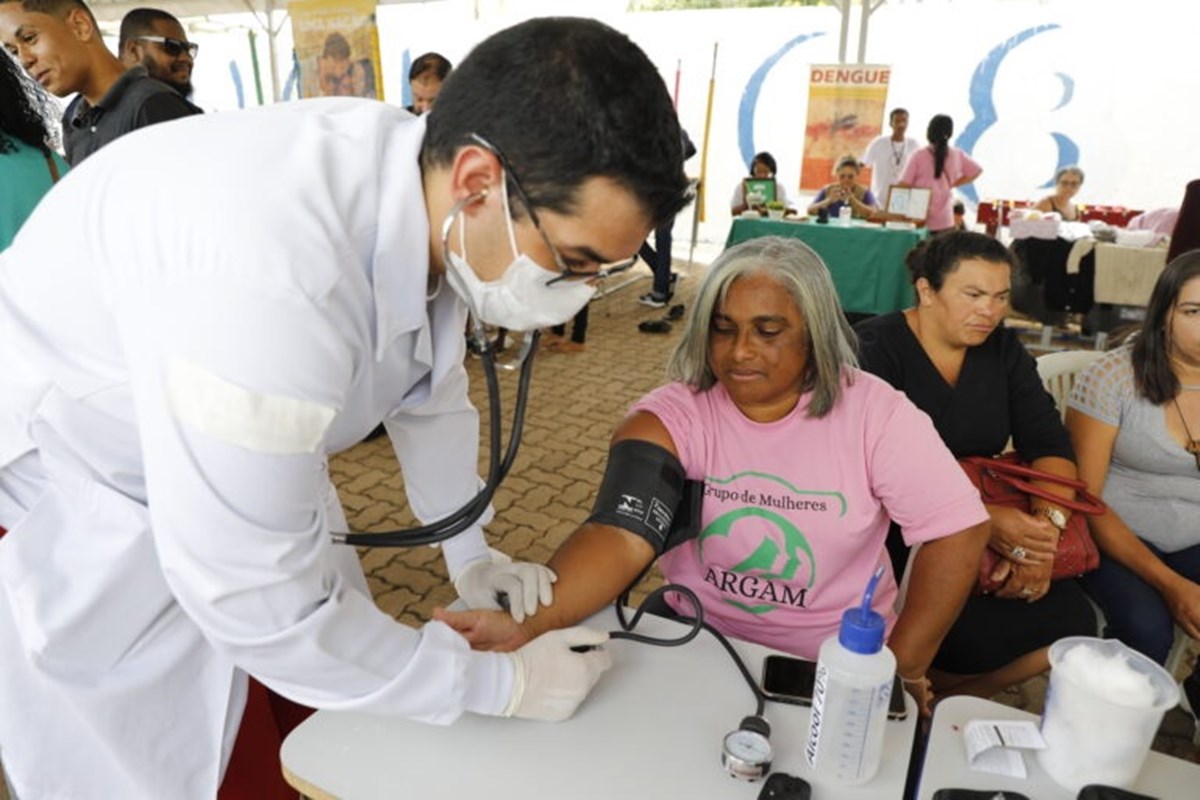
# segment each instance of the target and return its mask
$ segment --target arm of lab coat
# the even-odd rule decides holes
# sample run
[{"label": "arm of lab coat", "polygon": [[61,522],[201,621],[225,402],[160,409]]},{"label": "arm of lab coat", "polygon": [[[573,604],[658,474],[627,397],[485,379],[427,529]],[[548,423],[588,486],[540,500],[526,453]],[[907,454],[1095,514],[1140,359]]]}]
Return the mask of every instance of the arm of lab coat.
[{"label": "arm of lab coat", "polygon": [[[509,698],[512,677],[510,662],[470,651],[463,639],[438,622],[417,631],[394,622],[344,576],[345,559],[331,542],[323,501],[328,482],[322,423],[340,411],[358,359],[370,358],[370,348],[353,339],[354,322],[300,292],[202,277],[161,278],[148,273],[118,288],[115,310],[138,415],[153,532],[164,574],[179,604],[215,649],[269,686],[299,703],[322,708],[361,709],[447,723],[466,710],[497,714]],[[193,383],[178,383],[180,364]]]},{"label": "arm of lab coat", "polygon": [[[388,419],[385,423],[404,474],[406,496],[415,516],[425,524],[442,519],[473,498],[483,486],[478,476],[479,417],[467,394],[468,377],[460,357],[454,365],[435,381],[428,396],[415,403],[406,403],[399,414]],[[442,543],[443,554],[452,581],[468,563],[491,558],[482,528],[492,520],[493,512],[490,504],[480,519],[456,536]]]}]

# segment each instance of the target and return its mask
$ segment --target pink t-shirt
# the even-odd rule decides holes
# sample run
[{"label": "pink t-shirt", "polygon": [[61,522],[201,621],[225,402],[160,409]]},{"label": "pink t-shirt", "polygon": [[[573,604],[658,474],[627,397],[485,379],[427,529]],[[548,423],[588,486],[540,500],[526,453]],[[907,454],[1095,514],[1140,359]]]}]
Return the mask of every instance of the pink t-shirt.
[{"label": "pink t-shirt", "polygon": [[[688,586],[701,597],[706,619],[723,633],[815,660],[821,641],[836,633],[844,610],[859,603],[870,576],[879,566],[890,564],[884,544],[891,518],[901,524],[909,544],[943,537],[988,519],[977,492],[940,439],[928,417],[899,392],[877,377],[854,369],[834,410],[821,419],[806,418],[807,394],[787,417],[772,423],[756,423],[743,416],[720,384],[700,394],[677,382],[648,393],[633,409],[654,414],[668,429],[689,479],[704,481],[702,529],[698,538],[665,553],[658,562],[667,580]],[[875,595],[874,608],[893,625],[897,586],[889,565]],[[685,615],[690,609],[669,595],[668,601]]]},{"label": "pink t-shirt", "polygon": [[930,231],[939,231],[954,227],[952,191],[954,184],[964,177],[973,177],[981,172],[981,166],[963,151],[952,146],[948,147],[942,175],[934,178],[934,155],[932,146],[926,146],[910,155],[898,183],[930,189],[931,193],[926,225]]}]

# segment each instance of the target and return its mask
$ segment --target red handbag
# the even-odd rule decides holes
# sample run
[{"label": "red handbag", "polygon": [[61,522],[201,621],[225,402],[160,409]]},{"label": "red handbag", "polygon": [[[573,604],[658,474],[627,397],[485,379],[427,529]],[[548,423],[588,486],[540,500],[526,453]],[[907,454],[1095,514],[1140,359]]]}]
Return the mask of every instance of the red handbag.
[{"label": "red handbag", "polygon": [[[1031,497],[1039,497],[1074,512],[1060,536],[1051,574],[1052,580],[1076,577],[1099,567],[1099,552],[1089,532],[1085,515],[1100,515],[1108,510],[1103,501],[1087,492],[1084,481],[1064,477],[1033,468],[1022,462],[1015,453],[1007,453],[993,458],[976,456],[960,459],[958,463],[978,490],[985,504],[1007,506],[1029,513]],[[1003,583],[990,580],[991,575],[1001,557],[989,548],[985,548],[981,562],[976,592],[990,593],[1000,588]],[[1073,488],[1077,494],[1074,500],[1066,500],[1030,482],[1037,481]]]}]

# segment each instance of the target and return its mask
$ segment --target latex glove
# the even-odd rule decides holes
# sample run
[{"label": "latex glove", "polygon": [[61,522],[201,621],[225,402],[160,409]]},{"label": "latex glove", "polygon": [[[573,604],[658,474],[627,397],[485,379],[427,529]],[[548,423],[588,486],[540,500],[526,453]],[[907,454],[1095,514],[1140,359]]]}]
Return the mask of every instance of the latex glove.
[{"label": "latex glove", "polygon": [[[503,715],[545,721],[563,721],[571,716],[612,662],[610,654],[599,646],[608,640],[608,633],[584,627],[574,627],[544,633],[508,656],[514,660],[513,694]],[[590,648],[585,652],[577,652],[571,647]]]},{"label": "latex glove", "polygon": [[553,600],[552,583],[557,580],[556,574],[546,566],[527,562],[500,562],[482,560],[469,563],[455,579],[453,584],[458,594],[470,608],[507,609],[518,623],[537,612],[539,604],[549,606]]}]

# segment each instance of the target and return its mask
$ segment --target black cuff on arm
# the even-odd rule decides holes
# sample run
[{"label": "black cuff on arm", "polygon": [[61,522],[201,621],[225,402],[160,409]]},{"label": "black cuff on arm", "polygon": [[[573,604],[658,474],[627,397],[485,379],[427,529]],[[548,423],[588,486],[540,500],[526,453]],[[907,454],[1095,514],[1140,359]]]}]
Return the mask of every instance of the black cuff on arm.
[{"label": "black cuff on arm", "polygon": [[[611,447],[605,473],[591,515],[587,521],[624,529],[646,540],[653,548],[657,557],[666,550],[669,540],[672,547],[692,537],[676,530],[676,516],[694,530],[698,522],[699,491],[688,491],[695,503],[688,503],[684,514],[678,514],[685,489],[685,472],[679,459],[664,448],[642,440],[629,439],[618,442]],[[689,481],[696,489],[700,484]]]}]

